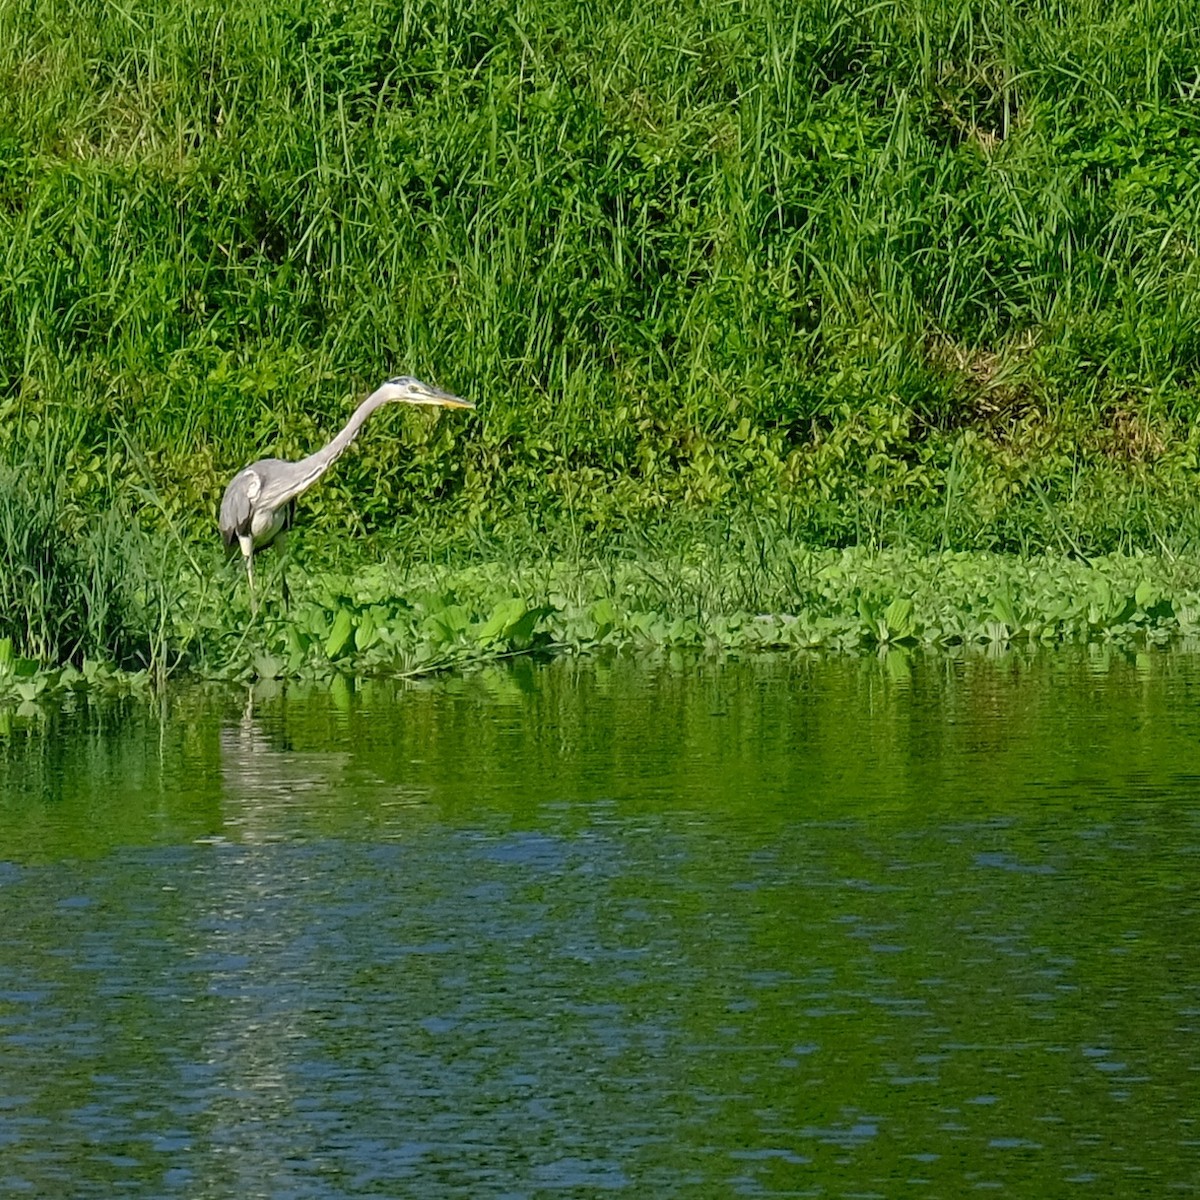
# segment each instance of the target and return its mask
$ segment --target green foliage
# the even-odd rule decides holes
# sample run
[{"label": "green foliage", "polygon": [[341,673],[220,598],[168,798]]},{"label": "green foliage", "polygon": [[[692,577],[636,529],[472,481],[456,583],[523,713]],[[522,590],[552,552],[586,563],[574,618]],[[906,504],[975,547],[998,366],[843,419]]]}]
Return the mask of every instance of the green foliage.
[{"label": "green foliage", "polygon": [[[83,683],[114,665],[160,677],[177,664],[224,676],[415,670],[556,646],[844,646],[1186,633],[1200,608],[1183,568],[1200,545],[1194,478],[1200,450],[1200,220],[1196,101],[1200,24],[1179,0],[1138,0],[1127,6],[955,0],[860,5],[710,0],[656,7],[543,0],[510,12],[472,0],[449,8],[415,0],[250,0],[236,7],[146,1],[136,11],[64,0],[15,0],[0,8],[0,640],[0,689]],[[387,411],[300,507],[304,581],[285,614],[268,584],[257,608],[212,546],[216,499],[233,469],[264,452],[296,457],[326,440],[364,389],[406,369],[478,400],[474,415]],[[397,560],[431,565],[364,568],[338,537]]]},{"label": "green foliage", "polygon": [[291,566],[291,598],[286,609],[277,590],[280,564],[254,604],[243,589],[230,599],[199,591],[182,606],[190,615],[187,664],[203,675],[236,678],[332,678],[342,674],[412,675],[527,653],[687,649],[720,655],[774,649],[791,651],[1072,641],[1146,645],[1200,634],[1200,568],[1162,557],[1116,555],[1091,561],[1060,555],[1020,557],[982,553],[811,549],[778,534],[761,541],[753,530],[727,529],[719,541],[710,528],[698,538],[658,548],[655,558],[631,552],[571,560],[559,556],[435,567],[383,562],[349,571]]},{"label": "green foliage", "polygon": [[[738,497],[791,502],[819,540],[843,544],[875,536],[899,509],[932,544],[1038,548],[1055,529],[1039,516],[1044,504],[1089,503],[1085,541],[1107,550],[1159,531],[1106,523],[1113,494],[1137,493],[1141,466],[1176,486],[1193,467],[1200,323],[1196,78],[1200,24],[1179,0],[1138,0],[1126,6],[973,0],[798,5],[769,0],[640,6],[544,0],[512,12],[479,2],[253,0],[236,7],[147,1],[133,17],[119,6],[16,0],[0,13],[0,443],[36,418],[66,428],[80,459],[101,458],[127,495],[152,477],[166,522],[201,537],[228,473],[264,451],[294,456],[325,440],[356,395],[389,371],[412,370],[481,401],[465,421],[389,412],[305,505],[330,529],[387,529],[400,515],[438,511],[478,520],[566,518],[601,532]],[[137,446],[145,472],[112,447]]]},{"label": "green foliage", "polygon": [[[148,687],[177,667],[203,677],[240,680],[285,678],[335,681],[350,676],[412,676],[527,654],[685,651],[711,655],[849,650],[1083,642],[1142,647],[1200,636],[1200,570],[1193,561],[1131,553],[1086,560],[1066,553],[1027,556],[904,549],[813,549],[774,526],[704,525],[660,543],[568,557],[559,552],[512,554],[504,562],[463,559],[438,565],[399,560],[339,569],[300,551],[299,562],[261,556],[258,593],[251,597],[239,563],[208,560],[186,570],[167,558],[154,593],[167,598],[157,608],[135,607],[124,632],[134,650],[121,659],[110,645],[85,650],[60,667],[53,653],[32,654],[12,635],[0,637],[0,700],[32,703],[45,694],[63,690]],[[117,595],[129,582],[115,575],[109,582]],[[285,605],[281,587],[284,571],[291,584]]]},{"label": "green foliage", "polygon": [[170,555],[144,534],[130,513],[116,506],[94,515],[81,507],[71,494],[72,478],[61,445],[50,435],[30,444],[20,461],[0,463],[0,647],[0,673],[19,678],[26,662],[84,666],[89,660],[110,662],[127,669],[164,669],[162,636],[169,608],[177,597],[170,573]]}]

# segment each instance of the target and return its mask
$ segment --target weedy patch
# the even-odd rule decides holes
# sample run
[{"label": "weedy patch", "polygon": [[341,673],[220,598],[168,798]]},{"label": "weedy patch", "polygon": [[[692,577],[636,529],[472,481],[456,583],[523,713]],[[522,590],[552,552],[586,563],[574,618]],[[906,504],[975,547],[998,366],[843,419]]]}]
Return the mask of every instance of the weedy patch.
[{"label": "weedy patch", "polygon": [[[910,647],[936,649],[1094,643],[1123,647],[1163,646],[1200,636],[1200,565],[1145,555],[1112,555],[1087,561],[1063,555],[1026,557],[965,552],[920,553],[908,550],[817,550],[772,539],[749,571],[746,546],[731,554],[712,544],[679,545],[670,559],[617,555],[576,561],[548,558],[435,567],[394,562],[353,568],[293,571],[290,601],[265,589],[253,600],[243,586],[231,593],[200,576],[179,597],[159,635],[163,652],[185,676],[228,680],[281,679],[324,681],[363,676],[410,677],[524,655],[687,652],[713,656],[822,651],[860,653]],[[78,689],[147,690],[165,676],[96,660],[56,666],[15,652],[11,638],[0,640],[0,701],[19,705]]]},{"label": "weedy patch", "polygon": [[522,654],[684,648],[712,654],[815,648],[849,651],[891,646],[1079,642],[1162,643],[1200,631],[1200,568],[1148,556],[1110,556],[1090,562],[1058,555],[1033,558],[953,552],[929,555],[905,551],[776,549],[748,579],[744,561],[690,546],[671,561],[619,558],[591,562],[543,561],[430,569],[375,564],[358,572],[311,574],[284,611],[282,603],[264,601],[257,611],[244,609],[231,629],[212,622],[196,641],[191,670],[222,677],[326,677],[335,673],[410,675]]}]

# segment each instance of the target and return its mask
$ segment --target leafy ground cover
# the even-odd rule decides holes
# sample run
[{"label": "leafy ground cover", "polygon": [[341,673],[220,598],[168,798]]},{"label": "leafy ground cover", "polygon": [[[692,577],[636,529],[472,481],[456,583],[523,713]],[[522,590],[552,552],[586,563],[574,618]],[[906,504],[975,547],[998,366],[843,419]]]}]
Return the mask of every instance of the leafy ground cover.
[{"label": "leafy ground cover", "polygon": [[180,672],[220,679],[333,679],[377,674],[415,675],[533,653],[697,653],[705,655],[988,647],[992,649],[1065,642],[1103,643],[1134,651],[1200,637],[1200,565],[1160,556],[1114,554],[1090,560],[1056,554],[1029,557],[950,551],[931,553],[906,549],[812,549],[799,543],[715,541],[707,529],[703,540],[676,540],[656,556],[626,551],[569,560],[558,553],[508,562],[395,560],[341,567],[320,564],[303,551],[264,566],[259,592],[252,597],[237,562],[176,563],[175,592],[163,618],[145,630],[140,650],[119,664],[89,656],[53,669],[17,653],[11,639],[0,640],[0,698],[29,702],[48,692],[89,688],[140,689]]},{"label": "leafy ground cover", "polygon": [[1053,557],[1023,560],[1008,556],[824,550],[799,552],[778,562],[789,578],[784,604],[765,610],[748,604],[757,589],[738,577],[741,567],[724,567],[702,556],[669,562],[618,561],[465,568],[428,573],[377,565],[350,576],[328,575],[315,579],[286,615],[261,609],[244,617],[231,655],[213,649],[211,636],[200,636],[200,653],[216,671],[273,676],[353,672],[414,672],[535,650],[590,652],[606,648],[633,651],[684,649],[720,654],[765,650],[846,649],[1099,640],[1148,645],[1200,633],[1200,571],[1142,557],[1111,557],[1086,563]]}]

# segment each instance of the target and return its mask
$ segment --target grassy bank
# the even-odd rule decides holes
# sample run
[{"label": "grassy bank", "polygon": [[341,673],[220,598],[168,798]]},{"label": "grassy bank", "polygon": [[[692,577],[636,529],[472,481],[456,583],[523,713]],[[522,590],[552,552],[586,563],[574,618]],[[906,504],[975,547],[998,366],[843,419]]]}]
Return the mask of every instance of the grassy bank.
[{"label": "grassy bank", "polygon": [[339,529],[386,529],[405,514],[448,508],[455,519],[574,520],[600,532],[737,497],[784,503],[815,543],[848,545],[905,510],[924,536],[938,513],[940,544],[1026,550],[1057,534],[1063,507],[1084,551],[1154,543],[1164,521],[1188,520],[1197,446],[1198,26],[1190,4],[1151,0],[1121,6],[970,0],[799,5],[770,0],[653,6],[536,0],[509,14],[490,5],[268,0],[185,6],[150,0],[137,11],[58,0],[16,0],[0,9],[0,450],[51,424],[69,444],[70,488],[94,501],[113,477],[134,504],[148,472],[172,521],[201,538],[225,478],[261,451],[305,452],[341,422],[351,397],[395,369],[421,373],[480,401],[478,420],[430,422],[394,414],[312,501],[313,513]]},{"label": "grassy bank", "polygon": [[[810,612],[831,644],[876,639],[882,610],[847,576],[842,600],[762,581],[806,579],[845,547],[867,574],[899,572],[881,604],[912,600],[910,637],[940,640],[948,628],[933,597],[959,551],[987,601],[960,596],[959,638],[983,637],[989,620],[1023,636],[1114,629],[1143,582],[1145,626],[1187,629],[1193,583],[1179,565],[1200,551],[1195,482],[1200,445],[1199,24],[1179,0],[1140,0],[1125,6],[970,0],[799,5],[767,0],[650,6],[533,0],[510,11],[479,3],[266,1],[185,5],[148,0],[135,12],[66,0],[11,0],[0,8],[0,624],[15,660],[242,671],[229,646],[314,669],[351,592],[373,577],[329,548],[347,534],[365,558],[431,563],[413,585],[468,611],[468,628],[489,629],[501,601],[565,613],[552,588],[521,588],[529,563],[556,563],[582,606],[621,600],[602,580],[642,571],[635,609],[671,620]],[[417,372],[480,402],[467,420],[388,411],[302,506],[316,572],[333,591],[296,600],[303,653],[279,641],[265,607],[254,620],[211,549],[215,503],[234,469],[265,452],[296,457],[326,440],[365,389],[398,370]],[[1002,619],[997,554],[1016,555],[1012,587],[1050,561],[1086,596],[1095,570],[1109,573],[1115,611],[1096,623],[1033,587],[1029,618]],[[412,647],[431,612],[396,608],[380,622]],[[534,622],[537,638],[583,642],[544,611]],[[381,642],[362,634],[357,600],[347,610],[365,663]],[[385,586],[411,594],[407,566]],[[682,565],[704,562],[704,592]],[[483,570],[488,588],[453,574]]]},{"label": "grassy bank", "polygon": [[167,576],[148,584],[139,558],[132,560],[140,588],[116,575],[107,581],[114,597],[125,597],[122,656],[98,641],[60,667],[10,636],[0,640],[0,699],[30,701],[47,692],[93,687],[153,687],[175,672],[232,680],[262,678],[333,679],[372,674],[415,675],[532,653],[743,654],[772,650],[790,652],[983,648],[996,650],[1061,643],[1097,643],[1132,652],[1193,642],[1200,634],[1200,564],[1162,556],[1112,555],[1086,560],[1060,553],[1028,556],[904,549],[815,549],[757,526],[716,526],[706,522],[674,527],[669,537],[616,547],[610,541],[572,557],[554,546],[496,557],[388,558],[370,564],[322,557],[319,547],[295,545],[282,555],[261,557],[258,596],[250,596],[239,563],[221,561],[213,549],[196,560],[182,553],[172,556]]}]

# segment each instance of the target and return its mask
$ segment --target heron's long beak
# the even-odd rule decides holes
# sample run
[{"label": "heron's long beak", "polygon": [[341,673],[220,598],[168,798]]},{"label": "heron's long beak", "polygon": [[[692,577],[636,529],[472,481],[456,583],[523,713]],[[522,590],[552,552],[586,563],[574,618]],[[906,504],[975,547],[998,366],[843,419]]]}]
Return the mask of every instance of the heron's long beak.
[{"label": "heron's long beak", "polygon": [[462,398],[432,385],[420,384],[420,390],[416,395],[408,398],[413,402],[443,407],[472,409],[476,408],[474,402]]},{"label": "heron's long beak", "polygon": [[474,402],[456,396],[451,393],[435,393],[435,403],[441,406],[455,408],[474,409],[476,406]]}]

